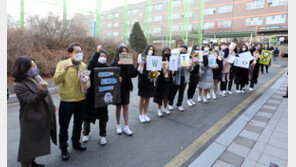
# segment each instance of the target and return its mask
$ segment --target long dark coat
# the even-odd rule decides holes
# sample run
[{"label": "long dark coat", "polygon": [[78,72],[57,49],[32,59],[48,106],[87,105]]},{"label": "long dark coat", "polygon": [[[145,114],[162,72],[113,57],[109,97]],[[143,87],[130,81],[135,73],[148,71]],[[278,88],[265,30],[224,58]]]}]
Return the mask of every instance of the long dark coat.
[{"label": "long dark coat", "polygon": [[52,99],[48,92],[41,90],[37,80],[29,77],[27,77],[21,82],[16,83],[14,89],[18,99],[20,103],[19,117],[20,125],[20,139],[18,157],[18,161],[21,162],[30,160],[39,156],[50,154],[50,137],[55,145],[56,143],[57,145],[56,126],[55,107],[53,103]]}]

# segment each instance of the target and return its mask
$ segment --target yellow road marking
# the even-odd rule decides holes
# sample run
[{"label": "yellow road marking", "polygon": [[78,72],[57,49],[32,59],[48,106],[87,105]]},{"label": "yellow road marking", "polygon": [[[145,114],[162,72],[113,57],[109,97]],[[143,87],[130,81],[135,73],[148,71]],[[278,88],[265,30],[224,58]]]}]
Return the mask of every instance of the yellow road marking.
[{"label": "yellow road marking", "polygon": [[256,91],[252,94],[240,104],[237,106],[225,116],[221,119],[191,144],[173,159],[164,166],[167,167],[178,167],[180,166],[188,160],[195,153],[208,141],[214,136],[225,126],[244,108],[249,104],[257,97],[267,88],[283,74],[288,69],[286,68],[280,72],[273,78],[267,82]]}]

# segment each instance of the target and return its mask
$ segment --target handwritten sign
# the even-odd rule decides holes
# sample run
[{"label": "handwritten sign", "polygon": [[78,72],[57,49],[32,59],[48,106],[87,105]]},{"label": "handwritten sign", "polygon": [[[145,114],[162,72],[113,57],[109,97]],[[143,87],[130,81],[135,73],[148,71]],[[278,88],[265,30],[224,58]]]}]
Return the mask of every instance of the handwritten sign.
[{"label": "handwritten sign", "polygon": [[120,73],[120,68],[118,67],[105,67],[103,68],[95,68],[94,71],[94,77],[91,79],[94,79],[95,89],[95,108],[103,107],[112,104],[117,104],[121,102],[120,93],[121,95],[121,85],[119,81]]},{"label": "handwritten sign", "polygon": [[248,52],[244,52],[239,54],[239,57],[245,59],[245,60],[249,60],[250,61],[254,59],[254,58],[249,50]]},{"label": "handwritten sign", "polygon": [[250,60],[239,57],[236,57],[234,61],[234,66],[238,67],[247,68],[248,70],[249,66]]},{"label": "handwritten sign", "polygon": [[212,68],[213,66],[217,66],[216,59],[216,57],[212,54],[211,53],[208,57],[208,66]]},{"label": "handwritten sign", "polygon": [[235,58],[235,56],[231,55],[229,55],[226,60],[228,63],[233,63]]},{"label": "handwritten sign", "polygon": [[178,67],[178,62],[179,58],[176,54],[175,56],[172,56],[170,57],[169,68],[170,71],[177,71]]},{"label": "handwritten sign", "polygon": [[180,54],[180,61],[182,66],[187,67],[185,66],[190,66],[191,61],[190,60],[190,55],[188,54]]},{"label": "handwritten sign", "polygon": [[262,50],[260,59],[259,60],[259,64],[268,65],[269,65],[270,60],[272,55],[272,52],[268,50]]},{"label": "handwritten sign", "polygon": [[147,62],[146,60],[147,64],[146,64],[147,66],[147,70],[150,71],[161,71],[162,67],[162,57],[158,56],[147,56],[147,60],[146,58]]},{"label": "handwritten sign", "polygon": [[122,64],[126,65],[133,64],[133,57],[132,53],[120,53],[119,56],[119,58],[122,63]]}]

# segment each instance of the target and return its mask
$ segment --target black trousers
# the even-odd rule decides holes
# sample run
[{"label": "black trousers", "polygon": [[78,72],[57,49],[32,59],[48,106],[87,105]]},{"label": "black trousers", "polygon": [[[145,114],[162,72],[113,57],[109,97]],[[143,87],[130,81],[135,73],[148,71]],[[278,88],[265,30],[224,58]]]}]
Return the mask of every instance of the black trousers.
[{"label": "black trousers", "polygon": [[173,102],[177,92],[179,91],[178,100],[177,105],[178,107],[182,105],[183,97],[184,97],[184,93],[186,86],[187,83],[185,83],[185,78],[183,77],[181,77],[181,80],[180,85],[173,85],[172,90],[171,92],[170,90],[169,101],[169,105],[173,105]]},{"label": "black trousers", "polygon": [[250,88],[254,88],[254,85],[255,83],[251,81],[250,86]]},{"label": "black trousers", "polygon": [[261,65],[263,64],[259,65],[261,66],[261,73],[264,73],[264,66],[265,66],[266,72],[267,74],[268,72],[268,70],[269,66],[265,65]]},{"label": "black trousers", "polygon": [[[106,127],[107,123],[109,119],[108,114],[108,110],[100,110],[99,112],[98,110],[98,114],[97,118],[99,119],[99,123],[100,135],[101,137],[105,137],[107,136]],[[90,122],[88,121],[84,121],[83,131],[83,135],[89,135],[90,131],[91,131]]]},{"label": "black trousers", "polygon": [[189,83],[189,86],[187,94],[188,99],[192,99],[196,90],[196,88],[198,84],[196,83]]},{"label": "black trousers", "polygon": [[231,91],[233,83],[234,77],[234,73],[232,72],[230,72],[230,75],[228,85],[228,91]]},{"label": "black trousers", "polygon": [[82,124],[84,119],[85,109],[85,101],[83,100],[84,101],[74,102],[65,102],[61,101],[60,103],[59,112],[59,122],[60,126],[59,137],[60,149],[66,149],[68,146],[68,142],[67,144],[68,138],[68,131],[69,125],[72,115],[74,115],[74,122],[73,126],[72,137],[71,139],[73,144],[77,143],[80,141],[80,137],[82,128]]},{"label": "black trousers", "polygon": [[29,160],[22,162],[21,161],[21,166],[24,167],[31,167],[32,163],[35,159],[36,158]]},{"label": "black trousers", "polygon": [[[236,84],[236,90],[242,90],[244,88],[245,84]],[[239,87],[240,85],[240,89]]]}]

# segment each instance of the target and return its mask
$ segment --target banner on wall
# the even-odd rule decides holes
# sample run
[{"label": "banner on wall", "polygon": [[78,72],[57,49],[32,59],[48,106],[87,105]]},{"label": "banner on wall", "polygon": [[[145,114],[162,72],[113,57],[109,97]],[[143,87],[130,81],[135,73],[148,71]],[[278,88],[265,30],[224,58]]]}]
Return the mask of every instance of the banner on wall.
[{"label": "banner on wall", "polygon": [[272,51],[268,50],[262,50],[260,58],[258,63],[264,65],[269,65],[271,57],[272,57]]},{"label": "banner on wall", "polygon": [[94,74],[95,94],[95,108],[103,107],[112,104],[117,104],[121,102],[121,85],[119,80],[120,74],[120,67],[106,67],[102,68],[95,68],[94,70]]},{"label": "banner on wall", "polygon": [[162,69],[162,57],[158,56],[147,56],[146,63],[148,72],[149,71],[161,71]]}]

